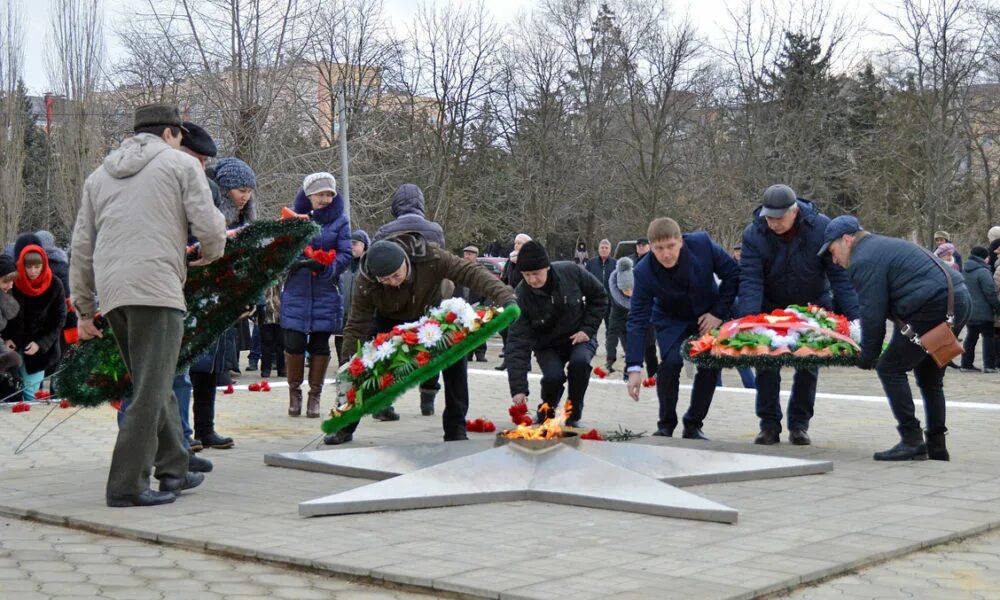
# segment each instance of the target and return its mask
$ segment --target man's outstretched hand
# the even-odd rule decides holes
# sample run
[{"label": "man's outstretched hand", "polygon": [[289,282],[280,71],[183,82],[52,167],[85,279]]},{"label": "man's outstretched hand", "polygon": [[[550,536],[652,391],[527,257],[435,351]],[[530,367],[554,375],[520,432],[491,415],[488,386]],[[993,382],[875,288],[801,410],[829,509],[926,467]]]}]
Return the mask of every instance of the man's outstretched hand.
[{"label": "man's outstretched hand", "polygon": [[642,382],[642,373],[640,369],[636,371],[633,371],[628,374],[627,390],[629,395],[634,401],[638,401]]}]

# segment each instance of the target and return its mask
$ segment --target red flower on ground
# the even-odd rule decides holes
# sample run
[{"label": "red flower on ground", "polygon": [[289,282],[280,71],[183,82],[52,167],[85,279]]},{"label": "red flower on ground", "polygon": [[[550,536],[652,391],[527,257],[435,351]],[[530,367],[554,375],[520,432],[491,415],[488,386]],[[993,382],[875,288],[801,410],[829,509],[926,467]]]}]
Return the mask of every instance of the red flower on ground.
[{"label": "red flower on ground", "polygon": [[229,384],[225,389],[222,394],[228,395],[233,394],[235,390],[233,384]]},{"label": "red flower on ground", "polygon": [[592,429],[579,437],[582,439],[596,441],[605,441],[604,439],[596,429]]},{"label": "red flower on ground", "polygon": [[264,392],[268,392],[271,391],[271,388],[268,381],[264,380],[260,382],[260,391]]},{"label": "red flower on ground", "polygon": [[484,433],[491,433],[496,431],[496,427],[494,423],[491,421],[485,421],[484,427],[483,430]]},{"label": "red flower on ground", "polygon": [[354,358],[351,363],[348,371],[351,376],[356,378],[362,376],[365,370],[364,364],[360,358]]},{"label": "red flower on ground", "polygon": [[420,367],[424,366],[429,362],[431,358],[428,352],[418,352],[415,357],[416,364]]},{"label": "red flower on ground", "polygon": [[60,408],[68,408],[72,406],[72,405],[69,401],[64,399],[60,401],[60,405],[59,403]]},{"label": "red flower on ground", "polygon": [[394,376],[390,373],[385,373],[380,379],[380,389],[385,389],[390,386],[394,381]]},{"label": "red flower on ground", "polygon": [[251,392],[259,392],[261,388],[259,383],[253,383],[248,385],[248,390]]},{"label": "red flower on ground", "polygon": [[402,339],[405,344],[412,346],[418,344],[419,340],[416,332],[411,330],[406,332],[402,333]]},{"label": "red flower on ground", "polygon": [[51,397],[51,393],[45,390],[39,389],[34,394],[34,398],[37,400],[42,400],[47,399]]},{"label": "red flower on ground", "polygon": [[593,369],[594,374],[598,376],[599,378],[603,379],[607,377],[609,373],[604,369],[600,367],[597,367]]},{"label": "red flower on ground", "polygon": [[12,409],[11,409],[13,413],[17,413],[30,411],[31,407],[28,403],[21,401],[13,405]]},{"label": "red flower on ground", "polygon": [[525,414],[518,417],[514,419],[514,423],[518,425],[529,426],[533,425],[533,419],[529,415]]}]

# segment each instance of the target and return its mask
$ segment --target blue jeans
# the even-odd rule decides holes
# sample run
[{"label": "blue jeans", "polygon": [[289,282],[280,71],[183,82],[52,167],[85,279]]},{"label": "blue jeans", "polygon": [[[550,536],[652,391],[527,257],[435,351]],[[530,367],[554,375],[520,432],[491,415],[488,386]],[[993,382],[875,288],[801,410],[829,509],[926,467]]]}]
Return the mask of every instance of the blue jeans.
[{"label": "blue jeans", "polygon": [[251,336],[251,348],[247,359],[252,362],[259,362],[261,358],[261,325],[256,325],[253,329]]},{"label": "blue jeans", "polygon": [[[818,379],[818,370],[814,368],[807,369],[795,369],[792,387],[787,409],[789,430],[808,430],[810,420],[814,413],[815,397]],[[756,413],[760,421],[759,425],[760,429],[781,432],[782,412],[780,402],[780,387],[781,379],[780,370],[776,369],[772,370],[758,369],[756,376]]]},{"label": "blue jeans", "polygon": [[[661,360],[658,368],[656,385],[659,404],[658,428],[673,432],[678,422],[676,408],[679,397],[680,374],[683,367],[683,358],[680,350],[682,342],[689,336],[697,333],[698,328],[695,320],[684,334],[679,336],[668,348],[660,342]],[[701,428],[708,413],[721,372],[719,369],[697,367],[691,394],[690,407],[683,417],[684,426],[690,428]]]},{"label": "blue jeans", "polygon": [[[189,448],[189,440],[193,432],[191,428],[189,414],[190,410],[192,387],[188,372],[186,371],[181,374],[176,375],[173,382],[173,393],[178,404],[178,409],[184,436],[183,444],[185,448]],[[127,397],[122,400],[121,407],[117,414],[117,423],[120,428],[124,420],[124,412],[131,401],[131,398]]]},{"label": "blue jeans", "polygon": [[[736,368],[741,378],[742,384],[745,389],[756,389],[756,381],[753,369],[749,367],[742,368]],[[723,386],[722,377],[722,370],[720,369],[717,381],[717,386]]]}]

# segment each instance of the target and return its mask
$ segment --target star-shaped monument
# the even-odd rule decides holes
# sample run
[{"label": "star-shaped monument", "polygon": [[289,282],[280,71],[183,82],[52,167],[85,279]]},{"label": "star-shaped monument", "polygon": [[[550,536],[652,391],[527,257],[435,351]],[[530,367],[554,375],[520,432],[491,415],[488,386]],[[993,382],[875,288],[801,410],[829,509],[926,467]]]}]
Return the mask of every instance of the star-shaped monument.
[{"label": "star-shaped monument", "polygon": [[678,488],[685,486],[817,474],[833,470],[831,462],[661,446],[566,439],[549,441],[501,440],[495,448],[493,442],[479,441],[436,443],[270,454],[264,460],[269,465],[382,481],[298,504],[301,516],[317,516],[454,506],[483,503],[528,500],[735,524],[738,511]]}]

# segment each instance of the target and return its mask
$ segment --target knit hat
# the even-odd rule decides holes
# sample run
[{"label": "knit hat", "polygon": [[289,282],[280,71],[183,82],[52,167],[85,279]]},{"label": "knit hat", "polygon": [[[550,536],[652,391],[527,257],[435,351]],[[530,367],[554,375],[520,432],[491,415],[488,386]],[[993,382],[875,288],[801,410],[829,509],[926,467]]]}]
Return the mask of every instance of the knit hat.
[{"label": "knit hat", "polygon": [[17,270],[16,263],[13,258],[5,254],[0,254],[0,277],[4,277]]},{"label": "knit hat", "polygon": [[380,240],[372,244],[365,255],[368,272],[373,276],[377,278],[382,277],[386,277],[397,271],[406,259],[406,255],[400,244],[385,240]]},{"label": "knit hat", "polygon": [[955,245],[946,242],[939,245],[935,251],[934,254],[939,257],[943,256],[946,254],[954,254],[955,250]]},{"label": "knit hat", "polygon": [[545,249],[539,242],[532,240],[524,244],[519,250],[517,262],[520,271],[523,272],[540,270],[550,266],[550,261]]},{"label": "knit hat", "polygon": [[239,158],[233,157],[227,157],[218,161],[215,167],[215,179],[223,193],[229,190],[247,187],[246,188],[256,189],[257,185],[256,177],[252,168]]},{"label": "knit hat", "polygon": [[28,232],[20,234],[15,241],[13,258],[19,258],[24,248],[30,245],[36,245],[34,246],[44,247],[41,239],[36,234]]},{"label": "knit hat", "polygon": [[975,246],[970,250],[970,255],[981,259],[985,259],[989,256],[989,251],[987,248],[980,246]]},{"label": "knit hat", "polygon": [[989,229],[987,237],[989,242],[991,243],[995,241],[1000,238],[1000,225],[994,226]]},{"label": "knit hat", "polygon": [[619,289],[623,290],[634,289],[633,261],[627,257],[623,257],[618,260],[616,265],[617,273],[617,282]]},{"label": "knit hat", "polygon": [[351,238],[352,242],[355,241],[363,243],[366,251],[371,244],[369,235],[365,231],[361,229],[357,229],[352,233]]},{"label": "knit hat", "polygon": [[306,195],[310,196],[317,193],[327,191],[336,194],[336,181],[333,175],[327,172],[316,172],[305,177],[302,187]]}]

